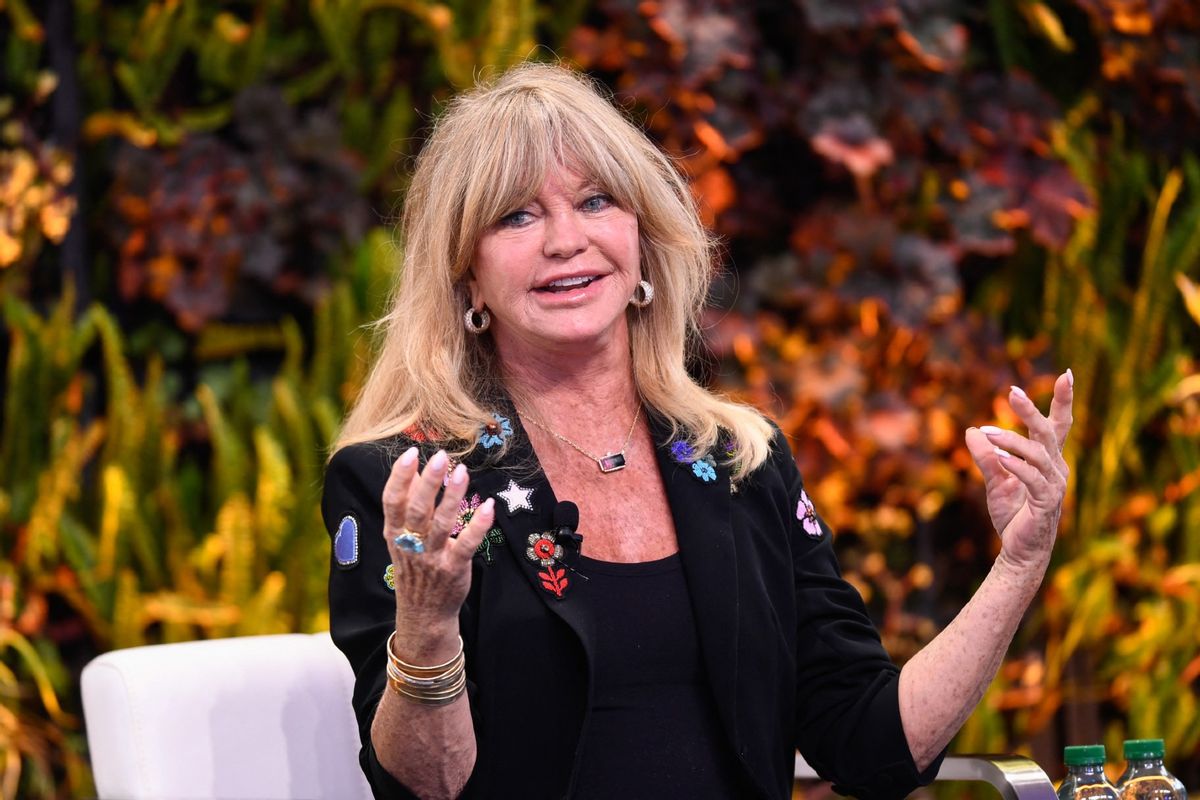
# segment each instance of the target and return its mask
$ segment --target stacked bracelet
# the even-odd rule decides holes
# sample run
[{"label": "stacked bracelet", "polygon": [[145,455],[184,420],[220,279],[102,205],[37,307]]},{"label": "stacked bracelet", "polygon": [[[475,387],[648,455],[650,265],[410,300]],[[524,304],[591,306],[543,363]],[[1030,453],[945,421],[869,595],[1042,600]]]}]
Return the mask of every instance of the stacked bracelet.
[{"label": "stacked bracelet", "polygon": [[439,665],[423,667],[408,664],[397,657],[393,649],[394,631],[387,641],[388,664],[387,669],[388,682],[391,689],[407,699],[426,705],[439,706],[451,703],[465,691],[466,683],[463,643],[460,636],[458,653],[451,660]]}]

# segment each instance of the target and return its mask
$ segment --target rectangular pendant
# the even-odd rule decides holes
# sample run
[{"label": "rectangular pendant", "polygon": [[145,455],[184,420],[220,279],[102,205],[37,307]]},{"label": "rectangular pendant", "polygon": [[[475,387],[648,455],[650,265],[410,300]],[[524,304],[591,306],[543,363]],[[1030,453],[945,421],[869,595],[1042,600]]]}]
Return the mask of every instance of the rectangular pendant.
[{"label": "rectangular pendant", "polygon": [[608,473],[620,470],[626,466],[624,453],[618,453],[614,454],[610,454],[596,460],[602,473]]}]

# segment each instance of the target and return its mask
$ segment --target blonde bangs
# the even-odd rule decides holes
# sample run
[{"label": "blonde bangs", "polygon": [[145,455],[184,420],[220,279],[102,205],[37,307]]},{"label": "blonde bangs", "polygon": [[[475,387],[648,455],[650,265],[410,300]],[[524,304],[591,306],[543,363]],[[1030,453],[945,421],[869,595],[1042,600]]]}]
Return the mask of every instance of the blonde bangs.
[{"label": "blonde bangs", "polygon": [[624,130],[629,123],[608,103],[584,86],[555,86],[531,88],[519,87],[505,93],[502,99],[474,117],[470,136],[476,144],[455,169],[463,179],[463,200],[457,216],[458,229],[452,257],[454,281],[462,278],[468,269],[482,231],[507,214],[528,204],[541,188],[552,165],[562,165],[596,183],[599,188],[612,196],[617,204],[641,217],[647,200],[634,177],[637,165],[629,150],[632,143]]}]

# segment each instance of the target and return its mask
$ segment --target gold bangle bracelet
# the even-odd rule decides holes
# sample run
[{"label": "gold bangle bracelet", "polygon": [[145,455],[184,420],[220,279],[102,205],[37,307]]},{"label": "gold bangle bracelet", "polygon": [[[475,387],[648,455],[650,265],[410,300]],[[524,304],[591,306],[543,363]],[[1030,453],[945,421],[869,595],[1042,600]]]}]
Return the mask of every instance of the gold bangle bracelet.
[{"label": "gold bangle bracelet", "polygon": [[439,675],[427,677],[419,677],[408,674],[391,663],[387,664],[387,673],[389,678],[418,688],[438,688],[452,683],[457,679],[458,675],[463,673],[465,669],[465,661],[460,660],[454,667]]},{"label": "gold bangle bracelet", "polygon": [[446,705],[454,701],[465,691],[466,683],[464,646],[460,635],[458,653],[444,664],[425,667],[408,664],[396,656],[393,649],[395,631],[387,641],[388,661],[386,671],[389,687],[399,695],[410,701],[425,705],[436,706]]},{"label": "gold bangle bracelet", "polygon": [[388,659],[388,666],[398,672],[418,678],[433,678],[453,672],[465,662],[465,655],[461,651],[453,660],[435,670],[414,669],[395,659]]},{"label": "gold bangle bracelet", "polygon": [[408,664],[395,655],[394,646],[395,632],[394,630],[387,640],[387,649],[389,660],[398,665],[401,669],[410,674],[431,673],[437,673],[446,670],[452,666],[456,660],[463,656],[464,646],[461,636],[458,637],[458,653],[444,664],[429,666],[420,666]]},{"label": "gold bangle bracelet", "polygon": [[455,701],[464,693],[465,685],[463,689],[448,697],[432,699],[412,695],[398,690],[397,693],[407,701],[427,706],[437,707],[449,705]]},{"label": "gold bangle bracelet", "polygon": [[455,680],[445,686],[434,689],[426,689],[409,685],[402,682],[393,680],[389,682],[395,689],[407,695],[434,698],[448,696],[457,693],[466,685],[465,672],[455,678]]},{"label": "gold bangle bracelet", "polygon": [[442,690],[434,692],[419,690],[415,691],[410,687],[400,682],[389,680],[389,686],[394,692],[408,700],[426,705],[446,705],[454,701],[465,692],[466,685],[465,672],[452,685]]}]

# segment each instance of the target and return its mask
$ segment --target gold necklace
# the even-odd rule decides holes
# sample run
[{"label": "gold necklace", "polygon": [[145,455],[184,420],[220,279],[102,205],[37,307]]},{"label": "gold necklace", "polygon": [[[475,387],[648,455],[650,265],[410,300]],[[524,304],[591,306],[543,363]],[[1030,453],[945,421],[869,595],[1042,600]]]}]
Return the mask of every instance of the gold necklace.
[{"label": "gold necklace", "polygon": [[609,473],[621,470],[626,466],[625,452],[629,445],[635,428],[640,417],[641,405],[639,404],[634,419],[621,450],[615,453],[611,452],[602,457],[594,455],[566,437],[552,430],[534,418],[527,416],[523,418],[568,445],[597,463],[602,473]]}]

